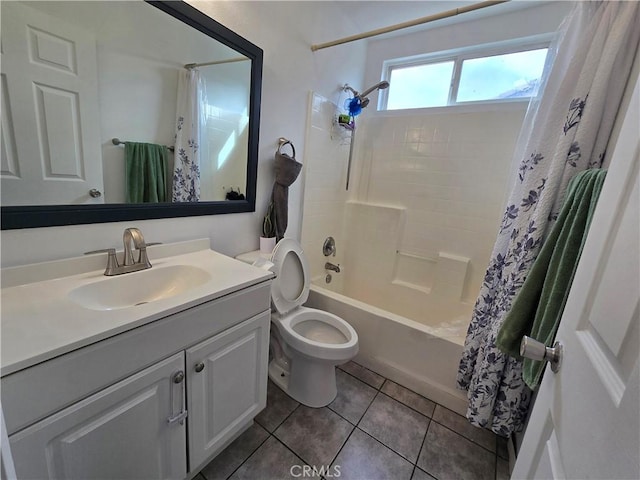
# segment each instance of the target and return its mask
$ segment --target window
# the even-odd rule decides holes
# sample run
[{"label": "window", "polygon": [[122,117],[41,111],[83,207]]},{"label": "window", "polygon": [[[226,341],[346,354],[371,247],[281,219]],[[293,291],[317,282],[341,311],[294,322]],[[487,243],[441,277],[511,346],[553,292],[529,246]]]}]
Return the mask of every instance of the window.
[{"label": "window", "polygon": [[[449,94],[451,79],[454,67],[454,61],[432,63],[392,69],[390,76],[390,90],[388,94],[387,109],[393,110],[398,109],[421,108],[447,105]],[[399,88],[391,88],[391,85],[396,86]]]},{"label": "window", "polygon": [[548,50],[548,41],[543,43],[539,41],[535,44],[523,45],[521,41],[518,46],[468,49],[454,53],[444,53],[408,60],[393,60],[385,62],[383,75],[390,83],[389,89],[381,96],[380,105],[382,110],[391,110],[436,107],[483,102],[504,102],[527,99],[537,94]]}]

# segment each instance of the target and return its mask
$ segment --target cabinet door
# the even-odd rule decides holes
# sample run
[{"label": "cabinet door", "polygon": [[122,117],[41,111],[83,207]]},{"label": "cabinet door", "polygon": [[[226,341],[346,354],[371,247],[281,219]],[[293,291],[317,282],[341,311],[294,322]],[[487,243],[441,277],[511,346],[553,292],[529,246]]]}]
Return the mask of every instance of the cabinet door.
[{"label": "cabinet door", "polygon": [[237,433],[258,413],[266,406],[266,393],[270,313],[265,312],[187,350],[187,379],[189,420],[189,448],[190,470],[197,468]]},{"label": "cabinet door", "polygon": [[169,424],[168,419],[181,411],[184,405],[184,381],[176,384],[175,379],[184,378],[184,353],[180,352],[65,409],[11,436],[10,443],[19,479],[144,479],[167,479],[184,478],[186,474],[186,447],[185,422],[176,421]]}]

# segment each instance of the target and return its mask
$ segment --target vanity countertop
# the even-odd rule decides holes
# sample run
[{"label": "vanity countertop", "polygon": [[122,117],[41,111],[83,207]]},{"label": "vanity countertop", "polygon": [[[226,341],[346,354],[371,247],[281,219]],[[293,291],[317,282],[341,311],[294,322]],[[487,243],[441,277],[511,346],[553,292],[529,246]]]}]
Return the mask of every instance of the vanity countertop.
[{"label": "vanity countertop", "polygon": [[[3,287],[1,293],[1,332],[0,375],[4,376],[58,356],[198,305],[269,280],[274,276],[271,272],[251,266],[209,249],[207,241],[200,240],[148,248],[152,269],[111,277],[104,277],[104,269],[86,271],[87,266],[96,267],[96,256],[10,268],[10,272],[3,272]],[[145,273],[154,270],[158,273],[173,266],[196,269],[206,272],[204,282],[179,293],[135,306],[110,309],[93,309],[82,306],[70,298],[70,292],[79,287],[99,282],[112,282],[126,276],[129,282],[144,278]],[[79,269],[81,273],[68,275],[73,268]],[[106,264],[106,255],[101,255],[99,260]],[[55,274],[64,271],[64,276]]]}]

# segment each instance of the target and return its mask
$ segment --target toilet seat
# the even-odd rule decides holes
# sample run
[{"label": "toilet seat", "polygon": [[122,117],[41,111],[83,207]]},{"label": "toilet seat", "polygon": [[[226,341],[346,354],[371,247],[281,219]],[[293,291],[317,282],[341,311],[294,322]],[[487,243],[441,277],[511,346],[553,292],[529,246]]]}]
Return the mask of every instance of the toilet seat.
[{"label": "toilet seat", "polygon": [[273,306],[280,314],[284,315],[305,303],[308,299],[310,279],[308,264],[300,244],[292,239],[285,238],[278,242],[272,254],[271,261],[274,265],[271,269],[276,275],[272,283],[271,296]]},{"label": "toilet seat", "polygon": [[[352,326],[336,315],[320,310],[304,307],[299,307],[291,314],[278,318],[275,322],[281,335],[288,346],[305,355],[322,360],[346,360],[355,356],[358,350],[358,336]],[[304,328],[304,324],[310,322],[318,322],[314,326],[320,329],[325,329],[329,335],[334,334],[333,330],[337,331],[343,337],[343,341],[330,343],[316,340],[304,335],[300,328]]]},{"label": "toilet seat", "polygon": [[276,246],[272,254],[271,261],[274,265],[271,269],[277,277],[273,280],[271,291],[272,304],[278,313],[273,318],[287,344],[299,352],[319,359],[332,360],[342,359],[349,355],[353,356],[357,351],[358,337],[354,329],[340,317],[324,311],[308,308],[301,306],[308,300],[310,278],[308,265],[301,246],[298,242],[292,239],[282,239]]}]

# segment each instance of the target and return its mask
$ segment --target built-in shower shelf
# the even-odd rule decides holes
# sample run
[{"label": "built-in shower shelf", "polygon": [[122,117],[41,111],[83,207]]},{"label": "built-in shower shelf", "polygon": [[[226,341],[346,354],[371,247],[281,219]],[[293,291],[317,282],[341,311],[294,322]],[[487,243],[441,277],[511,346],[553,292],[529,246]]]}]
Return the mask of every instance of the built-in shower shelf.
[{"label": "built-in shower shelf", "polygon": [[428,296],[431,292],[431,287],[424,287],[420,285],[413,283],[400,280],[394,279],[391,283],[398,286],[411,289],[422,293]]},{"label": "built-in shower shelf", "polygon": [[470,260],[469,258],[445,252],[439,252],[437,257],[430,257],[408,252],[397,250],[396,253],[392,284],[426,294],[436,293],[443,298],[447,298],[459,300],[462,298]]}]

